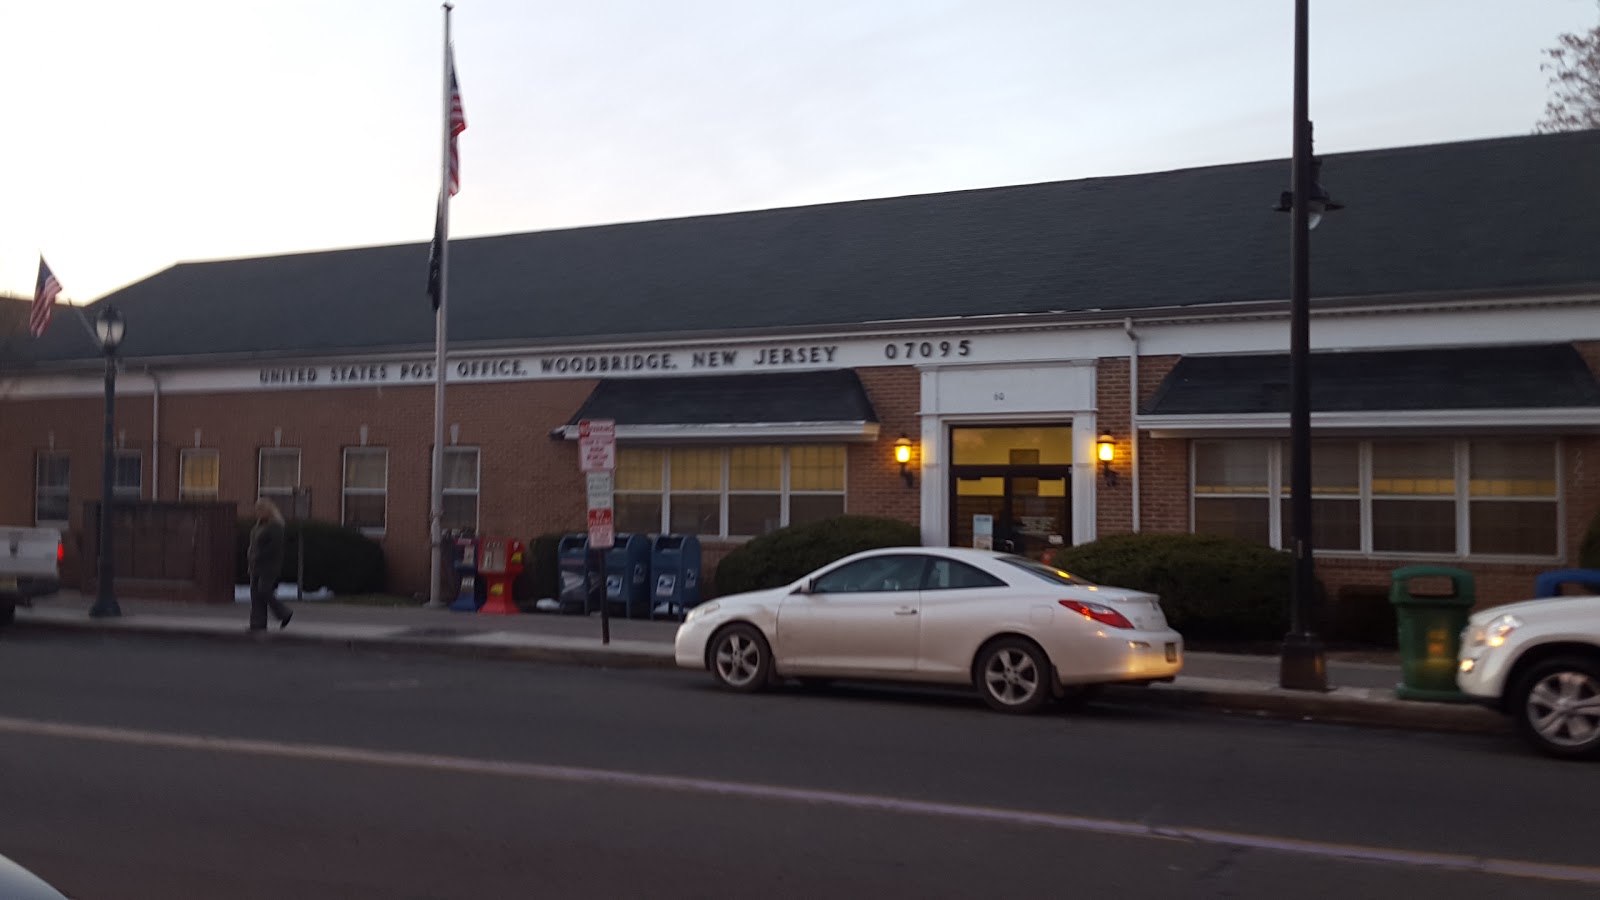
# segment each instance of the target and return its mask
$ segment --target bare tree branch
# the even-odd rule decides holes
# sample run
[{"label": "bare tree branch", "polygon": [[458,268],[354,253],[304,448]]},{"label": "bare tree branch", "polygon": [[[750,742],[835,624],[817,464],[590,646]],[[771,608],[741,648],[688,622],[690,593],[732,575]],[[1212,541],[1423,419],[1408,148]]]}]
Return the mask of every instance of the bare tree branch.
[{"label": "bare tree branch", "polygon": [[1550,72],[1551,96],[1547,103],[1544,117],[1534,126],[1537,134],[1600,128],[1600,25],[1588,32],[1563,34],[1558,37],[1556,46],[1543,51],[1547,61],[1541,64],[1541,71]]}]

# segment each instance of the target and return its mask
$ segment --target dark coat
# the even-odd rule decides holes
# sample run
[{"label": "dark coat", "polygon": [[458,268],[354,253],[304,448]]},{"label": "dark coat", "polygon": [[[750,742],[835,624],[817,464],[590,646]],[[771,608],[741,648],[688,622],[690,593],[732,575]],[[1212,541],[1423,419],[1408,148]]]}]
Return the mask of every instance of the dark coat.
[{"label": "dark coat", "polygon": [[285,528],[282,522],[271,520],[258,522],[251,530],[248,554],[248,568],[252,579],[277,579],[283,566],[285,551]]}]

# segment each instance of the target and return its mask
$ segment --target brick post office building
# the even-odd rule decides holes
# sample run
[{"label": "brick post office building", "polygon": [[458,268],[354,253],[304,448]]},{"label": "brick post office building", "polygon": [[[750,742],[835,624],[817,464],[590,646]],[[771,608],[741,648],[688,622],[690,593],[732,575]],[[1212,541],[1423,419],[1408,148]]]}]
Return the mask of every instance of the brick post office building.
[{"label": "brick post office building", "polygon": [[[618,528],[700,533],[714,557],[745,537],[843,512],[893,516],[919,525],[928,544],[971,544],[974,515],[995,516],[996,537],[1028,552],[1130,530],[1225,532],[1280,547],[1286,524],[1288,217],[1272,210],[1290,169],[1283,161],[460,240],[452,242],[446,524],[521,537],[581,527],[584,499],[573,424],[586,415],[618,421]],[[1321,179],[1343,204],[1312,236],[1316,542],[1321,576],[1333,586],[1379,584],[1401,563],[1442,560],[1474,571],[1486,601],[1525,595],[1538,572],[1573,562],[1585,527],[1600,510],[1600,134],[1589,131],[1327,156]],[[385,543],[396,590],[426,589],[433,386],[431,310],[424,291],[425,243],[177,265],[108,296],[128,320],[117,412],[117,491],[128,498],[249,500],[309,486],[312,516],[359,526]],[[99,496],[102,407],[98,352],[74,316],[61,313],[43,340],[9,342],[0,410],[0,522],[55,522],[76,537],[83,502]],[[905,471],[894,457],[898,440],[913,445]],[[1100,436],[1110,436],[1112,462],[1098,462]]]}]

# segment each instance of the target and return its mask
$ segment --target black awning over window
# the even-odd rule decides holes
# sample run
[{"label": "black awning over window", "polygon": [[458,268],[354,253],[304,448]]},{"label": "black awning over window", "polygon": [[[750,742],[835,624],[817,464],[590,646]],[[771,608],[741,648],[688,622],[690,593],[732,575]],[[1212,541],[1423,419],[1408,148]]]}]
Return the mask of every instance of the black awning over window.
[{"label": "black awning over window", "polygon": [[583,419],[614,419],[619,429],[641,426],[836,426],[858,435],[864,427],[879,421],[858,375],[852,370],[602,380],[568,424],[570,429]]},{"label": "black awning over window", "polygon": [[[1445,349],[1313,353],[1310,358],[1311,405],[1314,412],[1575,408],[1600,406],[1600,385],[1579,352],[1569,344]],[[1175,416],[1284,413],[1290,410],[1288,354],[1181,358],[1141,414]]]}]

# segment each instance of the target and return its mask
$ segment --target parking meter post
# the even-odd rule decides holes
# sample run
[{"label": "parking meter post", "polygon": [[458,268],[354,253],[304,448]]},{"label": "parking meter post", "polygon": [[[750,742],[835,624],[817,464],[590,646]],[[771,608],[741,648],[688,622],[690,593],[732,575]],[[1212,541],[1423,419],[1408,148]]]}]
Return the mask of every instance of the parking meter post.
[{"label": "parking meter post", "polygon": [[297,555],[296,560],[296,601],[304,601],[305,560],[305,536],[304,523],[308,516],[310,489],[302,487],[294,489],[292,497],[292,508],[291,512],[296,528]]},{"label": "parking meter post", "polygon": [[608,645],[610,640],[610,626],[609,607],[604,576],[604,551],[591,550],[590,563],[592,575],[589,580],[591,596],[597,596],[600,610],[602,637],[602,643]]}]

